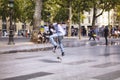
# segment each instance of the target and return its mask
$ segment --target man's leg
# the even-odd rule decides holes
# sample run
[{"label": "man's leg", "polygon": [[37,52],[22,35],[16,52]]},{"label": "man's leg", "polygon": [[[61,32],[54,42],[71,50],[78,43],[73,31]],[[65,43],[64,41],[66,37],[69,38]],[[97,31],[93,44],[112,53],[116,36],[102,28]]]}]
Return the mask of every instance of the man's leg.
[{"label": "man's leg", "polygon": [[96,37],[92,36],[93,40],[95,40],[95,38]]},{"label": "man's leg", "polygon": [[91,36],[89,36],[89,40],[91,40]]},{"label": "man's leg", "polygon": [[108,41],[106,36],[105,38],[105,42],[107,46],[108,45]]},{"label": "man's leg", "polygon": [[62,54],[63,57],[64,55],[64,50],[62,42],[63,36],[58,36],[58,43],[59,43]]},{"label": "man's leg", "polygon": [[50,39],[50,41],[54,47],[53,51],[54,53],[57,47],[57,44],[55,40],[53,39],[59,36],[56,34],[52,34],[54,35],[51,35],[49,39]]},{"label": "man's leg", "polygon": [[57,46],[57,44],[55,40],[53,39],[55,38],[59,35],[56,34],[54,34],[49,37],[50,38],[50,42],[55,46]]}]

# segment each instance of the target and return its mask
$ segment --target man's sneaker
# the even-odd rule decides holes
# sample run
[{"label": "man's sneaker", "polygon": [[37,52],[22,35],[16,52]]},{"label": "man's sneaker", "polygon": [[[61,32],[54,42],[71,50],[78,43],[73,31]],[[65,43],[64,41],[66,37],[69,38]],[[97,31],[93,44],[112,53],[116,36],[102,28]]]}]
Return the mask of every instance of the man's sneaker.
[{"label": "man's sneaker", "polygon": [[61,57],[57,57],[57,58],[59,61],[60,63],[62,60],[62,58]]},{"label": "man's sneaker", "polygon": [[57,46],[54,46],[53,51],[55,54]]},{"label": "man's sneaker", "polygon": [[65,55],[63,51],[62,54],[63,57]]}]

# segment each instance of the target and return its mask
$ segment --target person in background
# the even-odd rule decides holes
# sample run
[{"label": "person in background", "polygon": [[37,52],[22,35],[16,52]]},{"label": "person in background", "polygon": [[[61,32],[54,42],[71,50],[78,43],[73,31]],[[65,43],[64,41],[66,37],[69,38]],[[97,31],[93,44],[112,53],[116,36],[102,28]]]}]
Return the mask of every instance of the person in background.
[{"label": "person in background", "polygon": [[39,42],[43,43],[44,40],[43,35],[41,31],[40,32],[39,30],[38,35]]},{"label": "person in background", "polygon": [[54,35],[52,34],[56,31],[53,30],[55,30],[53,25],[51,23],[49,26],[49,35]]},{"label": "person in background", "polygon": [[109,36],[109,31],[108,26],[105,26],[104,31],[105,44],[108,45],[108,41],[107,37]]},{"label": "person in background", "polygon": [[89,40],[91,40],[92,37],[93,39],[94,41],[95,39],[95,35],[94,37],[95,33],[93,28],[90,28],[89,36]]}]

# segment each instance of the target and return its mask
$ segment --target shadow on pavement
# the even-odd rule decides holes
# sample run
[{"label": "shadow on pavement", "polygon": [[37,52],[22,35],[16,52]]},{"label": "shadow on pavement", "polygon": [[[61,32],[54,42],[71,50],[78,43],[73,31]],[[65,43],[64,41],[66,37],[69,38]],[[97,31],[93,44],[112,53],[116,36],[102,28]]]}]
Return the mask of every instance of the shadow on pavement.
[{"label": "shadow on pavement", "polygon": [[40,60],[40,61],[48,63],[59,63],[59,60],[58,62],[56,58],[56,62],[55,60],[43,59],[44,60]]}]

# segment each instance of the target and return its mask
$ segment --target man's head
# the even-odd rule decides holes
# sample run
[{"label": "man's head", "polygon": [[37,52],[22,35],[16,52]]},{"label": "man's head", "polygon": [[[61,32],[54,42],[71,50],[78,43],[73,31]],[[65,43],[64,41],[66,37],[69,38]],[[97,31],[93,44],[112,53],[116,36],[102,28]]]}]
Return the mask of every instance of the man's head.
[{"label": "man's head", "polygon": [[57,24],[58,23],[53,23],[53,26],[56,26]]}]

